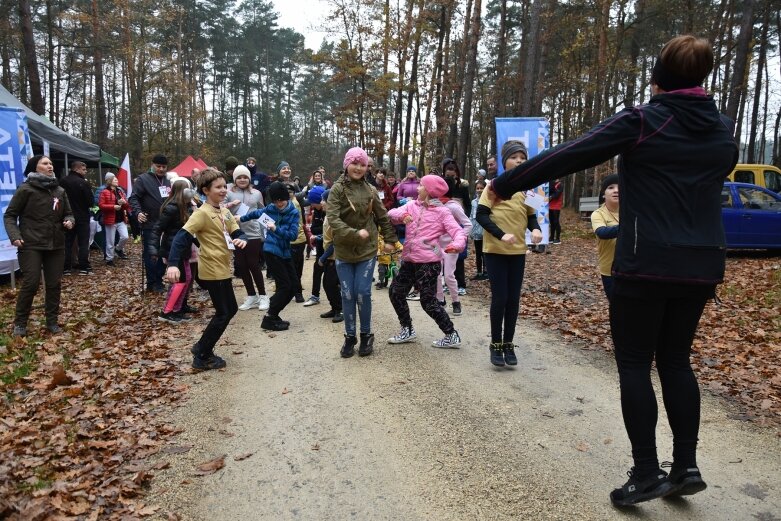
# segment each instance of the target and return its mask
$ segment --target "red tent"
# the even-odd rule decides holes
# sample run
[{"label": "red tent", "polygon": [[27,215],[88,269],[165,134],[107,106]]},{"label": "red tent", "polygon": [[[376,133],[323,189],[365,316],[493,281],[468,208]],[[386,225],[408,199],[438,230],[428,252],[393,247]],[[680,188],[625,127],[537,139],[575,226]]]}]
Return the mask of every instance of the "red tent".
[{"label": "red tent", "polygon": [[191,177],[192,171],[195,168],[202,170],[209,166],[201,159],[195,159],[190,155],[185,158],[180,164],[173,168],[170,168],[169,171],[175,171],[179,176],[186,177]]}]

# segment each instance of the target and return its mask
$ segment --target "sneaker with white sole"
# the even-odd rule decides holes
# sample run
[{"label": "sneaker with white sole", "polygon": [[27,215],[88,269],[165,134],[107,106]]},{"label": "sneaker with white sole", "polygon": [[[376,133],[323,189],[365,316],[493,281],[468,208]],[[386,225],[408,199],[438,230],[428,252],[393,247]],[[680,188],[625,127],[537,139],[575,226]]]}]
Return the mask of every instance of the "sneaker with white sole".
[{"label": "sneaker with white sole", "polygon": [[468,293],[467,292],[466,288],[461,287],[463,288],[458,288],[457,292],[459,296],[464,296]]},{"label": "sneaker with white sole", "polygon": [[445,335],[442,339],[432,342],[432,346],[446,349],[450,348],[457,349],[461,344],[461,340],[459,335],[457,331],[453,331],[453,333]]},{"label": "sneaker with white sole", "polygon": [[319,304],[320,303],[320,299],[318,296],[312,295],[303,303],[303,307],[307,307]]},{"label": "sneaker with white sole", "polygon": [[419,294],[413,291],[414,292],[411,292],[407,295],[406,300],[411,301],[418,301],[421,299],[420,298]]},{"label": "sneaker with white sole", "polygon": [[414,341],[417,337],[413,327],[404,326],[398,334],[388,339],[388,343],[393,344],[398,344],[410,342]]},{"label": "sneaker with white sole", "polygon": [[248,310],[252,309],[258,305],[259,298],[256,294],[251,296],[247,296],[243,304],[240,305],[238,309],[241,310]]},{"label": "sneaker with white sole", "polygon": [[261,295],[259,296],[258,305],[258,309],[262,311],[268,310],[270,306],[270,298],[266,295]]}]

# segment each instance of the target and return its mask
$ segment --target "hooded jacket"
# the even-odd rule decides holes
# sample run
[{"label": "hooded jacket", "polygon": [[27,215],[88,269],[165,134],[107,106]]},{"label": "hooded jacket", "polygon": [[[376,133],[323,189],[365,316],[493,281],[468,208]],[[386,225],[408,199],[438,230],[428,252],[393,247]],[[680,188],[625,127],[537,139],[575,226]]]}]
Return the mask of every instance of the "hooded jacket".
[{"label": "hooded jacket", "polygon": [[291,241],[295,240],[299,232],[299,213],[292,201],[288,201],[287,206],[280,211],[273,202],[264,208],[251,211],[240,218],[240,222],[244,223],[254,219],[258,219],[261,215],[266,214],[275,221],[275,231],[266,230],[266,236],[263,248],[264,252],[270,253],[284,259],[290,259],[292,254],[291,249]]},{"label": "hooded jacket", "polygon": [[401,256],[403,260],[415,263],[429,263],[441,261],[443,248],[440,244],[441,237],[446,234],[452,238],[451,246],[458,251],[462,251],[466,245],[467,236],[464,230],[455,219],[450,210],[433,198],[433,204],[423,203],[416,199],[403,206],[390,211],[389,216],[394,224],[402,224],[407,215],[413,220],[406,227],[406,237]]},{"label": "hooded jacket", "polygon": [[507,199],[514,193],[599,164],[618,154],[619,189],[621,196],[620,227],[612,273],[618,279],[679,283],[693,285],[714,285],[723,281],[725,266],[725,242],[721,214],[720,194],[724,180],[737,163],[738,149],[732,134],[732,122],[720,114],[711,96],[707,96],[701,87],[660,94],[652,97],[648,104],[626,109],[601,123],[579,138],[552,148],[511,170],[493,181],[492,188],[500,198]]},{"label": "hooded jacket", "polygon": [[65,220],[75,222],[66,192],[59,184],[56,178],[35,173],[31,173],[15,192],[4,214],[4,225],[10,241],[24,240],[22,249],[35,250],[56,250],[65,248],[65,230],[63,224]]},{"label": "hooded jacket", "polygon": [[129,198],[129,203],[134,213],[137,214],[141,212],[145,213],[147,218],[146,222],[140,224],[143,229],[151,230],[160,215],[160,209],[165,198],[161,194],[160,189],[161,185],[168,188],[170,194],[170,182],[166,176],[159,177],[152,172],[146,172],[138,177],[135,181],[133,185],[132,193]]},{"label": "hooded jacket", "polygon": [[[328,199],[327,218],[333,232],[333,241],[336,259],[346,262],[362,262],[377,255],[377,237],[380,232],[386,243],[395,244],[398,239],[385,208],[379,198],[376,189],[363,180],[352,180],[345,174],[333,185]],[[361,229],[366,229],[369,233],[368,239],[362,239],[358,233]]]},{"label": "hooded jacket", "polygon": [[394,189],[397,201],[400,201],[405,198],[412,199],[417,199],[418,195],[418,187],[420,183],[419,177],[411,180],[405,177],[401,182],[397,182],[397,185]]}]

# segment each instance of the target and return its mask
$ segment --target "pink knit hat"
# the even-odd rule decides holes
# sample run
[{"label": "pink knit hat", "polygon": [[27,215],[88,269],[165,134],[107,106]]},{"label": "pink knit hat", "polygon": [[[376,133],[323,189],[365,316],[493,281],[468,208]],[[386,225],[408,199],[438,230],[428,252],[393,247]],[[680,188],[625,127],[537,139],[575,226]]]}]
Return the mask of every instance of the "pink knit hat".
[{"label": "pink knit hat", "polygon": [[445,195],[448,191],[448,185],[444,179],[436,175],[426,175],[422,177],[420,182],[424,187],[429,196],[433,198],[438,198]]},{"label": "pink knit hat", "polygon": [[363,149],[359,147],[353,147],[347,151],[344,158],[343,165],[345,171],[349,165],[354,163],[358,163],[362,165],[368,165],[369,158],[367,153]]}]

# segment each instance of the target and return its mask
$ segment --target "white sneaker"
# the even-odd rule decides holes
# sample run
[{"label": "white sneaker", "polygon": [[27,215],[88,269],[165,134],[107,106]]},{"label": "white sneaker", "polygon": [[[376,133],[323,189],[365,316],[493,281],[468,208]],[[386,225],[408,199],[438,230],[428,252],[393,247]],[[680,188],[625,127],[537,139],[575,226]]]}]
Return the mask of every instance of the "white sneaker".
[{"label": "white sneaker", "polygon": [[458,295],[460,296],[464,296],[468,293],[467,292],[466,288],[458,288]]},{"label": "white sneaker", "polygon": [[262,311],[268,310],[270,306],[270,300],[268,296],[266,295],[260,295],[258,298],[258,309]]},{"label": "white sneaker", "polygon": [[417,336],[413,327],[406,327],[402,327],[400,333],[388,339],[388,343],[393,344],[399,344],[404,343],[411,342],[415,340]]},{"label": "white sneaker", "polygon": [[247,296],[243,304],[239,306],[238,310],[248,310],[253,308],[258,305],[259,298],[256,294],[252,296]]},{"label": "white sneaker", "polygon": [[316,305],[320,303],[320,298],[316,296],[312,295],[307,301],[303,303],[303,306],[306,307]]},{"label": "white sneaker", "polygon": [[406,300],[413,301],[419,301],[420,299],[420,297],[415,291],[411,292],[406,296]]}]

